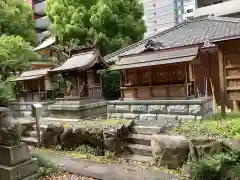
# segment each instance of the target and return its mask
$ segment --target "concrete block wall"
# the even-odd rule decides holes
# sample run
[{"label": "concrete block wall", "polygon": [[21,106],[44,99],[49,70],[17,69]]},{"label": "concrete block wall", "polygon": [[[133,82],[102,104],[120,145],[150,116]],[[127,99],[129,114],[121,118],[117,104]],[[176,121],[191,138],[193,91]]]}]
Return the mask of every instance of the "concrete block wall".
[{"label": "concrete block wall", "polygon": [[148,100],[116,101],[112,101],[108,102],[107,109],[108,119],[133,119],[136,124],[141,125],[158,126],[162,126],[166,124],[176,124],[184,122],[188,120],[201,119],[205,116],[212,114],[212,98],[198,98],[200,99],[188,100],[151,100],[153,101]]}]

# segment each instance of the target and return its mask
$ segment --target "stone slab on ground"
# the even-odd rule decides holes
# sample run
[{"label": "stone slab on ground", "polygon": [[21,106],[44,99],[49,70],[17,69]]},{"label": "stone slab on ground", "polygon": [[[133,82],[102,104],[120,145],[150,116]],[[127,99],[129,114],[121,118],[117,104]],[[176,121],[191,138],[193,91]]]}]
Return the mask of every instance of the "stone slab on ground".
[{"label": "stone slab on ground", "polygon": [[147,146],[151,146],[152,135],[138,134],[129,134],[128,138],[128,142],[136,144],[147,145]]},{"label": "stone slab on ground", "polygon": [[161,171],[152,171],[140,169],[136,167],[127,167],[120,164],[103,164],[87,160],[77,159],[68,157],[52,152],[47,152],[37,151],[37,153],[39,153],[57,166],[64,171],[65,171],[77,174],[88,177],[91,177],[96,179],[113,180],[152,180],[156,179],[167,180],[180,180],[180,178],[171,174]]},{"label": "stone slab on ground", "polygon": [[38,159],[34,158],[30,160],[20,164],[13,166],[8,166],[0,165],[0,179],[3,180],[17,180],[22,179],[33,174],[38,171]]},{"label": "stone slab on ground", "polygon": [[153,134],[157,134],[161,132],[161,127],[153,126],[136,126],[136,125],[132,127],[131,130],[133,133],[142,134],[152,135]]},{"label": "stone slab on ground", "polygon": [[0,146],[0,155],[1,155],[0,159],[0,163],[1,165],[12,166],[22,162],[27,161],[31,159],[30,152],[30,151],[27,145],[22,143],[18,145],[12,147]]},{"label": "stone slab on ground", "polygon": [[146,156],[152,156],[152,150],[151,146],[144,145],[138,144],[133,144],[127,143],[129,144],[125,147],[127,148],[131,151],[129,152],[133,152],[132,153],[141,155]]},{"label": "stone slab on ground", "polygon": [[148,156],[144,156],[136,154],[127,154],[129,155],[124,155],[121,157],[125,160],[130,161],[135,161],[147,163],[151,161],[152,159],[152,157]]}]

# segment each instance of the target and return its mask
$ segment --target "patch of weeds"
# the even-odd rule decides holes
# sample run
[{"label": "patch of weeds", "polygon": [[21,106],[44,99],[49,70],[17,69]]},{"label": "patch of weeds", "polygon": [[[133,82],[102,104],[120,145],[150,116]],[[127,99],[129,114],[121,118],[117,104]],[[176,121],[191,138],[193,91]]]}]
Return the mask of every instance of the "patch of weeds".
[{"label": "patch of weeds", "polygon": [[101,124],[106,125],[118,125],[122,124],[125,125],[129,124],[130,121],[129,120],[121,119],[106,119],[108,120],[104,120],[100,122]]},{"label": "patch of weeds", "polygon": [[82,145],[78,147],[77,150],[69,151],[64,151],[49,149],[39,149],[39,151],[46,152],[53,152],[59,155],[61,155],[73,158],[87,160],[91,160],[96,162],[105,163],[112,163],[116,161],[117,160],[115,155],[114,154],[114,153],[107,152],[105,155],[106,156],[96,156],[96,149],[86,145]]},{"label": "patch of weeds", "polygon": [[176,133],[181,134],[187,137],[194,137],[202,135],[206,136],[217,137],[231,138],[236,139],[240,139],[240,117],[239,113],[229,113],[226,119],[224,120],[219,120],[219,116],[217,115],[216,115],[211,118],[206,119],[199,121],[190,121],[183,124],[179,127],[175,127],[172,131]]},{"label": "patch of weeds", "polygon": [[48,168],[41,166],[38,171],[39,175],[39,177],[48,176],[53,176],[51,175],[55,172],[54,171],[52,168]]},{"label": "patch of weeds", "polygon": [[179,169],[174,170],[163,167],[159,167],[153,166],[152,165],[153,171],[162,171],[166,173],[174,175],[180,177],[182,176],[182,171],[183,170]]}]

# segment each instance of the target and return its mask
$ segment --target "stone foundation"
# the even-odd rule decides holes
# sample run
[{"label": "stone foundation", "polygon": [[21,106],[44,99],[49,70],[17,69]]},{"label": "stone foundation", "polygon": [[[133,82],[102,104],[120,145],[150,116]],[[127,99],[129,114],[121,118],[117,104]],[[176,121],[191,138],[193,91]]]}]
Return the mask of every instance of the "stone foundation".
[{"label": "stone foundation", "polygon": [[107,112],[106,102],[105,101],[83,100],[77,101],[71,100],[73,101],[58,101],[54,104],[48,107],[48,109],[50,113],[50,117],[53,118],[59,118],[64,119],[62,118],[75,119],[81,119],[85,118],[98,116],[106,114]]},{"label": "stone foundation", "polygon": [[167,124],[177,124],[189,120],[197,119],[201,119],[205,116],[212,114],[212,98],[197,98],[199,99],[183,100],[137,100],[125,101],[127,100],[122,101],[116,100],[118,101],[112,101],[108,102],[107,109],[108,118],[117,119],[133,119],[136,125],[140,125],[159,126],[163,126]]},{"label": "stone foundation", "polygon": [[[20,117],[31,117],[32,115],[32,104],[39,103],[39,102],[11,102],[8,107],[10,109],[11,109],[15,118]],[[54,101],[50,101],[48,102],[40,102],[42,104],[44,111],[43,109],[42,117],[48,117],[50,114],[48,110],[48,105],[50,105],[54,103]]]},{"label": "stone foundation", "polygon": [[38,171],[38,161],[35,157],[31,159],[30,152],[30,151],[27,146],[28,145],[22,144],[17,145],[12,147],[0,146],[0,152],[1,156],[0,165],[0,179],[3,180],[14,180],[29,179],[33,179],[34,174]]}]

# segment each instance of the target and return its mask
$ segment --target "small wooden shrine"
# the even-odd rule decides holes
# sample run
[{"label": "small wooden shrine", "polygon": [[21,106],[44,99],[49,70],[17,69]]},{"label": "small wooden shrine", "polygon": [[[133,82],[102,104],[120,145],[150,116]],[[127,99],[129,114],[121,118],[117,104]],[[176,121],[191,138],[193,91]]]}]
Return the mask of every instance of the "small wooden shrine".
[{"label": "small wooden shrine", "polygon": [[55,44],[56,40],[57,39],[53,36],[48,36],[36,47],[34,49],[35,52],[39,53],[40,57],[41,55],[41,60],[32,60],[31,63],[33,68],[39,69],[48,68],[52,68],[54,64],[51,58],[55,56],[56,58],[56,50],[53,45]]},{"label": "small wooden shrine", "polygon": [[72,98],[70,99],[79,98],[84,98],[101,99],[102,97],[102,90],[100,74],[97,71],[107,66],[102,62],[102,60],[99,51],[95,48],[91,49],[87,48],[85,49],[81,49],[64,63],[60,66],[56,68],[49,71],[52,74],[60,73],[66,81],[65,99]]},{"label": "small wooden shrine", "polygon": [[139,54],[127,56],[120,56],[119,59],[114,66],[111,67],[112,70],[120,70],[121,74],[121,83],[120,87],[121,93],[121,99],[187,99],[194,96],[196,91],[195,87],[194,64],[198,63],[198,47],[187,47],[174,49],[159,50],[162,48],[149,47],[147,42],[145,51]]},{"label": "small wooden shrine", "polygon": [[45,68],[47,69],[39,69],[29,70],[22,73],[15,81],[17,81],[19,85],[19,89],[18,96],[20,102],[37,102],[46,101],[49,99],[53,99],[54,97],[54,92],[55,86],[53,82],[52,77],[48,74],[49,68]]}]

